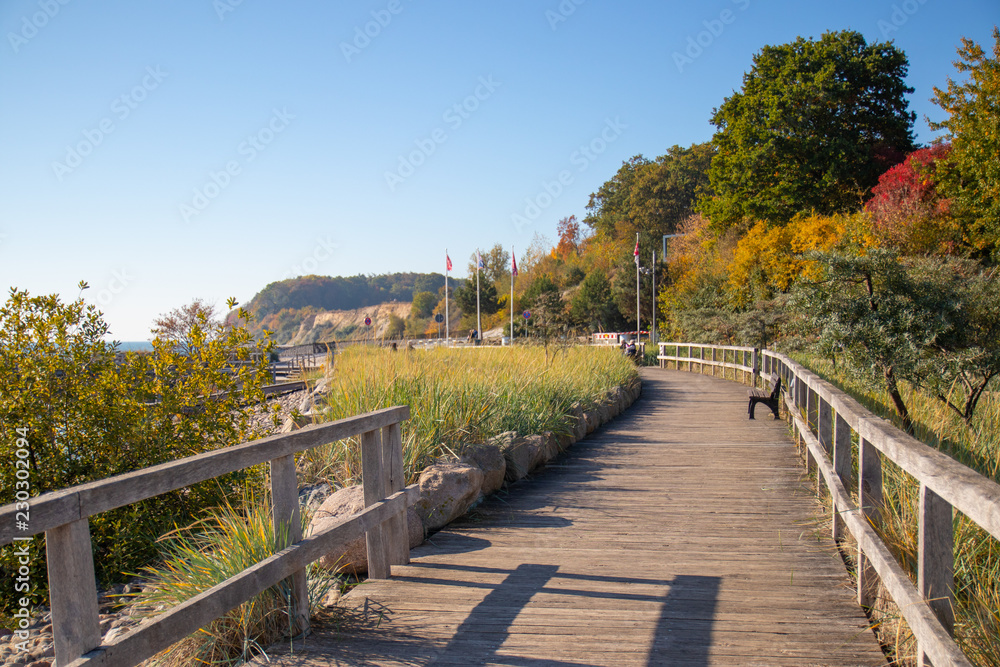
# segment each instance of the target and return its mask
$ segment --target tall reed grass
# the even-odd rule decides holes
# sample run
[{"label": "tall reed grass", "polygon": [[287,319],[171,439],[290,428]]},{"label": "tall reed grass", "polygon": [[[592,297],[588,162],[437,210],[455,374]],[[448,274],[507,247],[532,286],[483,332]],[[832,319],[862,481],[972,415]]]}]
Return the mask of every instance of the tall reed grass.
[{"label": "tall reed grass", "polygon": [[[483,442],[500,433],[513,430],[523,435],[550,431],[557,434],[570,432],[572,404],[596,401],[611,387],[628,384],[637,378],[636,367],[615,348],[575,347],[552,352],[536,347],[406,350],[395,351],[357,346],[346,349],[335,357],[331,390],[321,408],[324,420],[332,420],[405,403],[411,407],[411,418],[402,425],[406,477],[412,481],[425,466],[441,455],[460,450],[463,444]],[[360,481],[360,448],[355,440],[345,440],[312,450],[298,462],[305,479],[324,479],[340,487]]]},{"label": "tall reed grass", "polygon": [[[287,540],[287,536],[274,536],[271,517],[271,504],[266,496],[247,491],[238,501],[210,510],[204,520],[162,536],[162,562],[144,569],[142,576],[146,583],[142,593],[125,598],[141,613],[154,614],[163,609],[169,609],[205,591],[274,554]],[[149,664],[166,667],[178,667],[190,665],[240,665],[263,653],[265,647],[293,634],[289,612],[290,592],[285,582],[280,582],[222,616],[153,658]],[[310,617],[314,616],[328,590],[339,583],[337,578],[314,564],[307,570]]]},{"label": "tall reed grass", "polygon": [[[994,667],[1000,667],[1000,543],[957,511],[954,522],[955,560],[956,638],[973,664]],[[993,480],[1000,482],[1000,395],[996,390],[983,398],[972,423],[968,424],[940,401],[904,383],[902,392],[914,422],[916,437]],[[883,468],[884,513],[876,527],[882,538],[912,579],[916,581],[918,554],[918,519],[919,487],[914,479],[886,459]],[[887,395],[870,390],[829,361],[797,354],[796,360],[854,397],[874,413],[901,426]],[[881,635],[894,644],[901,663],[912,653],[913,643],[907,629],[900,629]],[[897,619],[890,618],[894,613],[890,608],[883,611],[890,617],[877,619],[889,628]]]}]

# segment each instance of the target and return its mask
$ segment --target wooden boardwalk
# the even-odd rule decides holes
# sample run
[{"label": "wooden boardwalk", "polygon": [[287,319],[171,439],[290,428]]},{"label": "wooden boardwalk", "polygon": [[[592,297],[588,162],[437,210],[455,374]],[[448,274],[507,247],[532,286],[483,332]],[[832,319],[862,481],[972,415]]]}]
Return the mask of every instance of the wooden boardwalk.
[{"label": "wooden boardwalk", "polygon": [[760,409],[755,422],[746,420],[746,390],[736,383],[682,372],[643,368],[643,396],[629,411],[573,448],[548,467],[434,536],[411,554],[412,564],[395,568],[392,580],[365,582],[340,603],[352,610],[352,623],[320,627],[289,655],[288,646],[268,649],[272,665],[878,665],[886,662],[853,595],[850,579],[825,527],[817,524],[817,507],[784,424]]}]

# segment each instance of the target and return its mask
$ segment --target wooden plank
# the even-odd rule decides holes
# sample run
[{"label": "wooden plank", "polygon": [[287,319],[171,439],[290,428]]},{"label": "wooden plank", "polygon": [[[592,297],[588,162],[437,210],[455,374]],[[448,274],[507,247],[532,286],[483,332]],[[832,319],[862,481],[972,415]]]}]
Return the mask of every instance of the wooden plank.
[{"label": "wooden plank", "polygon": [[[364,500],[366,507],[380,501],[384,496],[385,481],[383,476],[381,432],[376,429],[362,433],[361,437],[362,459],[362,480]],[[368,579],[384,579],[390,577],[390,572],[385,541],[385,530],[381,523],[368,529],[366,536],[368,571]]]},{"label": "wooden plank", "polygon": [[[152,656],[200,628],[331,551],[356,539],[400,510],[412,490],[407,489],[369,507],[355,515],[333,524],[325,530],[286,548],[235,576],[157,616],[151,621],[117,638],[109,644],[102,644],[79,659],[62,663],[72,667],[97,666],[127,666],[134,665]],[[94,609],[96,614],[96,591]]]},{"label": "wooden plank", "polygon": [[[385,481],[385,495],[390,495],[404,488],[405,484],[405,477],[400,424],[396,423],[382,428],[383,458],[383,474]],[[406,512],[402,512],[385,523],[386,530],[389,535],[389,566],[409,563],[409,538]]]},{"label": "wooden plank", "polygon": [[[859,438],[859,446],[858,497],[861,503],[860,513],[870,525],[875,527],[882,517],[883,505],[883,485],[881,457],[877,449],[863,438]],[[858,552],[858,571],[857,592],[859,605],[870,608],[874,603],[877,589],[877,575],[865,556],[863,549],[859,545]]]},{"label": "wooden plank", "polygon": [[[852,465],[852,431],[849,424],[837,413],[833,421],[832,459],[834,468],[838,477],[845,486],[849,486],[851,481]],[[834,507],[833,520],[833,540],[838,541],[842,538],[843,522],[836,507]]]},{"label": "wooden plank", "polygon": [[[279,550],[301,541],[302,537],[302,529],[298,496],[298,487],[294,457],[290,454],[270,461],[273,530]],[[292,634],[296,635],[307,632],[309,627],[309,609],[308,588],[305,567],[291,574],[287,581],[290,594],[291,624],[294,629]]]},{"label": "wooden plank", "polygon": [[[31,534],[37,534],[67,523],[182,488],[274,459],[395,423],[409,418],[409,406],[397,406],[325,424],[309,426],[288,434],[281,434],[200,454],[114,477],[45,494],[32,499]],[[9,504],[0,508],[0,545],[10,543],[15,535],[15,505]],[[17,533],[19,537],[28,533]]]},{"label": "wooden plank", "polygon": [[954,555],[953,532],[953,507],[922,483],[920,490],[920,511],[918,549],[918,588],[943,625],[950,633],[954,633]]},{"label": "wooden plank", "polygon": [[[837,496],[838,504],[845,509],[842,513],[846,526],[865,553],[869,563],[877,572],[882,583],[899,609],[920,647],[920,651],[936,665],[949,665],[966,666],[971,664],[953,640],[949,631],[941,622],[871,527],[854,505],[830,462],[823,458],[817,460],[821,473],[826,479],[831,492]],[[808,447],[815,449],[818,456],[821,445],[811,433],[804,433]],[[795,420],[802,419],[796,415]]]},{"label": "wooden plank", "polygon": [[91,540],[88,521],[82,519],[46,531],[46,556],[56,658],[59,664],[67,664],[101,643],[101,637]]}]

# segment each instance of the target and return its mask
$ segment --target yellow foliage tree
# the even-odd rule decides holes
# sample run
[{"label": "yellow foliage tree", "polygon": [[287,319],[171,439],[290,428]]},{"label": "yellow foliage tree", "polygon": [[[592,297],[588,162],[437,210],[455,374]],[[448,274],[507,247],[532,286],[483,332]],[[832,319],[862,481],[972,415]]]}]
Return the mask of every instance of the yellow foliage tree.
[{"label": "yellow foliage tree", "polygon": [[768,298],[779,292],[786,292],[799,277],[808,277],[818,270],[814,262],[804,259],[805,253],[815,250],[828,250],[838,244],[844,237],[852,216],[812,214],[795,217],[789,224],[772,226],[758,221],[738,242],[729,268],[726,288],[732,305],[738,308],[748,307],[756,300]]}]

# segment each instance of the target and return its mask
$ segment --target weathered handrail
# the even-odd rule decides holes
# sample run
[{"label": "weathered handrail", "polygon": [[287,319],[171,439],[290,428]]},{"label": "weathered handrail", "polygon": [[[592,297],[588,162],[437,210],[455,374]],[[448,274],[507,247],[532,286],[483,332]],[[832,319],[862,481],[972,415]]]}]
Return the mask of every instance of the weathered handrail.
[{"label": "weathered handrail", "polygon": [[[824,483],[830,492],[834,539],[840,540],[845,527],[858,542],[857,592],[859,604],[870,607],[875,577],[879,578],[905,618],[918,643],[918,664],[965,665],[970,664],[952,637],[954,622],[954,574],[953,509],[961,512],[996,539],[1000,540],[1000,485],[894,427],[827,382],[780,353],[752,348],[667,342],[660,344],[660,368],[673,364],[679,369],[702,372],[707,368],[732,368],[756,387],[762,374],[778,373],[787,389],[784,398],[796,440],[805,446],[807,468],[817,470],[817,492]],[[882,505],[882,456],[890,460],[920,483],[918,583],[915,587],[871,526],[880,519]],[[846,488],[856,476],[861,507],[854,503]],[[718,361],[717,350],[732,350],[733,362]],[[852,440],[858,438],[858,462],[852,460]],[[665,353],[675,347],[673,356]],[[711,349],[711,359],[704,358]]]},{"label": "weathered handrail", "polygon": [[[365,533],[366,537],[370,579],[389,578],[391,565],[409,562],[406,517],[407,498],[416,488],[404,486],[400,422],[409,418],[409,406],[398,406],[204,453],[102,480],[38,496],[30,500],[31,529],[15,534],[16,504],[0,507],[0,546],[45,531],[50,599],[57,664],[62,665],[134,665],[152,656],[279,581],[289,580],[291,618],[300,633],[308,629],[308,596],[305,572],[308,564]],[[270,463],[274,534],[285,542],[285,548],[274,555],[156,617],[107,644],[102,644],[88,517],[265,462]],[[293,455],[323,444],[360,434],[365,510],[303,540]]]}]

